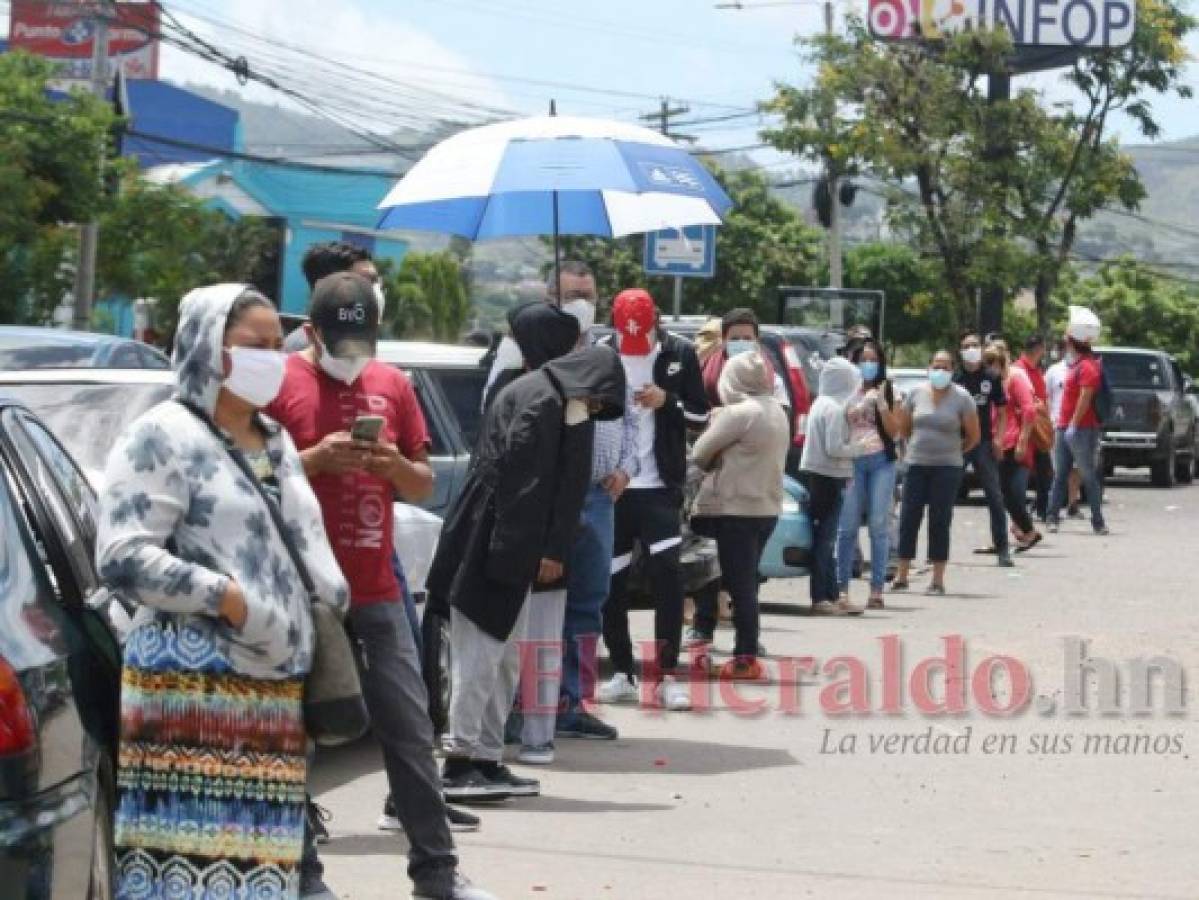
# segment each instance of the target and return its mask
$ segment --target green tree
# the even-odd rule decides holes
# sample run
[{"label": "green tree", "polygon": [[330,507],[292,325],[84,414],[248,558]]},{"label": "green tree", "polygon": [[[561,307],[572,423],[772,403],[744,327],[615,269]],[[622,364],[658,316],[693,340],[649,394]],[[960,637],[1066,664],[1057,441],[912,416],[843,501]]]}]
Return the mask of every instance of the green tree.
[{"label": "green tree", "polygon": [[1194,287],[1156,273],[1149,267],[1129,257],[1105,263],[1089,278],[1064,278],[1052,312],[1064,324],[1066,304],[1084,305],[1093,309],[1103,322],[1103,343],[1164,349],[1177,356],[1183,369],[1194,375],[1199,375],[1199,298]]},{"label": "green tree", "polygon": [[52,69],[46,61],[19,51],[0,55],[0,198],[0,322],[45,321],[63,294],[55,292],[69,281],[69,260],[58,254],[70,243],[69,223],[86,221],[99,211],[105,201],[100,178],[101,151],[109,137],[114,118],[107,104],[79,91],[55,103],[45,92]]},{"label": "green tree", "polygon": [[390,265],[384,267],[383,273],[389,300],[386,314],[386,326],[395,337],[426,337],[445,342],[458,342],[471,313],[470,299],[459,258],[455,253],[445,251],[437,253],[410,252],[406,255],[398,271],[393,271]]},{"label": "green tree", "polygon": [[[873,40],[860,20],[850,19],[847,36],[823,37],[810,42],[809,57],[818,69],[814,84],[806,90],[782,84],[765,107],[782,115],[782,125],[763,134],[772,145],[816,161],[830,161],[841,173],[865,173],[893,185],[889,198],[893,223],[938,260],[945,293],[958,324],[974,324],[976,291],[998,281],[1012,293],[1021,285],[1035,284],[1040,320],[1048,319],[1050,294],[1073,249],[1078,224],[1111,203],[1132,210],[1145,193],[1135,170],[1109,133],[1112,120],[1119,111],[1131,116],[1148,138],[1158,133],[1148,97],[1169,92],[1190,96],[1182,80],[1185,53],[1181,40],[1196,24],[1171,0],[1138,2],[1136,36],[1127,48],[1084,55],[1066,74],[1065,82],[1076,88],[1078,104],[1065,103],[1046,110],[1035,93],[1027,89],[1005,104],[992,104],[985,94],[986,75],[1006,70],[1012,45],[1004,32],[978,32],[932,41],[889,43]],[[842,113],[829,128],[829,108]]]},{"label": "green tree", "polygon": [[907,245],[894,243],[871,243],[850,247],[845,254],[844,279],[846,288],[882,290],[886,296],[884,335],[890,347],[914,345],[927,349],[946,345],[954,341],[955,323],[943,298],[935,262],[922,257]]}]

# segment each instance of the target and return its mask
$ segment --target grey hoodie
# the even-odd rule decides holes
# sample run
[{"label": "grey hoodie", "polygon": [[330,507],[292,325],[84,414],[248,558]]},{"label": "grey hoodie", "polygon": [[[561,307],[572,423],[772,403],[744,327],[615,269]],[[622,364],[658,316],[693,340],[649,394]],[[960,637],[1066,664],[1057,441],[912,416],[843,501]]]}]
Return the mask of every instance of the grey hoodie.
[{"label": "grey hoodie", "polygon": [[827,362],[821,371],[818,398],[809,410],[805,443],[800,466],[801,470],[836,478],[850,478],[853,472],[852,460],[862,453],[850,440],[850,430],[846,413],[847,402],[861,384],[861,377],[858,368],[842,357],[835,357]]},{"label": "grey hoodie", "polygon": [[[165,402],[143,414],[125,429],[110,452],[105,471],[96,553],[100,574],[111,589],[139,605],[126,646],[126,658],[145,668],[228,669],[251,678],[279,679],[304,675],[311,666],[314,637],[308,596],[262,498],[205,425],[177,402]],[[314,581],[319,601],[343,611],[348,604],[348,589],[326,538],[320,507],[306,479],[294,444],[283,428],[263,417],[268,436],[267,449],[280,489],[282,513]],[[194,290],[183,299],[173,361],[178,395],[212,414],[223,382],[222,346],[229,311],[245,285],[225,284]],[[230,577],[237,580],[246,598],[248,617],[241,631],[234,631],[217,618],[217,609]],[[162,640],[169,629],[179,640]]]}]

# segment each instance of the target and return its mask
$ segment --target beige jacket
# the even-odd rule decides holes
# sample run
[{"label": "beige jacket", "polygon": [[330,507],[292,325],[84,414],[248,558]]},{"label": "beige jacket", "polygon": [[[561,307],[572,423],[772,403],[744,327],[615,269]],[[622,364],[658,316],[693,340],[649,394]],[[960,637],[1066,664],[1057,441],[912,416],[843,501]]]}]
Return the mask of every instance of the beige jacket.
[{"label": "beige jacket", "polygon": [[790,439],[787,417],[781,405],[773,396],[773,379],[771,371],[757,351],[736,356],[726,363],[718,387],[724,406],[714,410],[710,426],[699,438],[694,447],[695,462],[706,474],[695,502],[694,515],[706,516],[777,517],[781,512],[784,465]]}]

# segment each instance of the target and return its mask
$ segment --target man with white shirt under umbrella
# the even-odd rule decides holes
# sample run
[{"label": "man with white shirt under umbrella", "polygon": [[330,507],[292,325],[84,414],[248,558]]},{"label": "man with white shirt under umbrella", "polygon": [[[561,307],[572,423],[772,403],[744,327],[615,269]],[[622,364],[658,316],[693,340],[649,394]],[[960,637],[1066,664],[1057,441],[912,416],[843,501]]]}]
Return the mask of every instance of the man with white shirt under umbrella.
[{"label": "man with white shirt under umbrella", "polygon": [[639,699],[628,613],[628,575],[634,549],[638,544],[646,557],[646,567],[655,603],[656,660],[645,659],[645,676],[655,682],[651,701],[666,709],[685,710],[691,707],[690,690],[675,677],[682,642],[684,590],[681,562],[681,516],[687,465],[687,430],[701,430],[709,420],[709,408],[697,355],[689,341],[662,331],[653,298],[643,289],[628,289],[614,299],[613,318],[616,334],[611,342],[618,349],[625,370],[628,393],[624,421],[634,447],[628,485],[616,506],[613,570],[610,593],[604,612],[604,638],[616,674],[598,690],[601,703],[635,702]]}]

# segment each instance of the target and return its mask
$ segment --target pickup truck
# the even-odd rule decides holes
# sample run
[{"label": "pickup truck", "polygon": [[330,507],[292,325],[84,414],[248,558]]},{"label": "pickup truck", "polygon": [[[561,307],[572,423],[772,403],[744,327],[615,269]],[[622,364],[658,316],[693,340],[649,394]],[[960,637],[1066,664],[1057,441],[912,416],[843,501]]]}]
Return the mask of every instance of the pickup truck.
[{"label": "pickup truck", "polygon": [[1194,408],[1185,395],[1191,383],[1173,358],[1164,351],[1135,348],[1096,348],[1115,397],[1111,420],[1105,424],[1101,445],[1105,476],[1115,467],[1149,467],[1154,486],[1169,487],[1178,482],[1191,483],[1199,463],[1197,425]]}]

